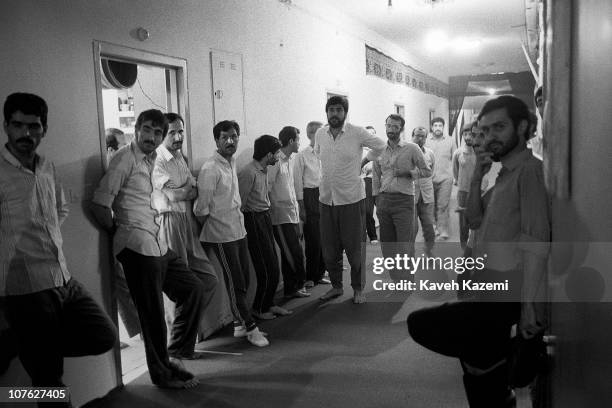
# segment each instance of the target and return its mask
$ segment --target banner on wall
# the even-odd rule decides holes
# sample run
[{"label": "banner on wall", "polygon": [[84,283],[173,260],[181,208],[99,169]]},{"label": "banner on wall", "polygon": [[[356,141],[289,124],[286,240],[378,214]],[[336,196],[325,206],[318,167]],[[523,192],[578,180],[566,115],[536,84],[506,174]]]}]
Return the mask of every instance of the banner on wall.
[{"label": "banner on wall", "polygon": [[448,84],[445,83],[431,76],[421,72],[407,65],[397,61],[376,49],[365,44],[366,54],[366,75],[373,75],[381,78],[393,83],[401,84],[422,92],[444,98],[448,98]]}]

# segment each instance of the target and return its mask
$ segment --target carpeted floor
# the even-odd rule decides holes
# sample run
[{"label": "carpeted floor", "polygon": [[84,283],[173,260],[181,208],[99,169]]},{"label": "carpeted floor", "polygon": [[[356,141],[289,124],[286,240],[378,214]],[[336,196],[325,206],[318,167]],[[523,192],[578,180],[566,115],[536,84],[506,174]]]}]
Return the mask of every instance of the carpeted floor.
[{"label": "carpeted floor", "polygon": [[[90,403],[87,407],[172,408],[200,407],[221,408],[231,407],[272,408],[347,407],[356,408],[386,407],[435,408],[467,407],[461,381],[461,371],[458,361],[435,354],[417,345],[408,335],[405,320],[410,311],[440,301],[444,296],[430,294],[428,299],[406,293],[395,296],[372,291],[371,260],[380,255],[380,246],[367,244],[368,304],[352,305],[348,269],[345,273],[345,296],[323,304],[318,299],[330,286],[315,286],[312,298],[291,300],[286,306],[296,311],[293,315],[262,323],[261,328],[269,334],[271,347],[259,348],[251,345],[244,339],[233,339],[230,328],[197,346],[200,350],[222,352],[226,354],[206,353],[204,359],[186,362],[186,367],[196,374],[202,384],[191,390],[162,390],[151,385],[148,374],[144,374],[120,390],[115,391],[103,399]],[[437,254],[459,251],[456,244],[438,245]],[[453,212],[451,240],[456,241],[456,216]],[[519,406],[526,407],[524,395]]]}]

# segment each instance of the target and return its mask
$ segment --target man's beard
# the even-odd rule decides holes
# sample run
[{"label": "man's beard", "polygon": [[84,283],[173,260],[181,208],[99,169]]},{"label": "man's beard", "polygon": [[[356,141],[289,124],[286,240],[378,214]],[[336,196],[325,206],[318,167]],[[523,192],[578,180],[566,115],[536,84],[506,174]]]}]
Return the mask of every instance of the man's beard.
[{"label": "man's beard", "polygon": [[[333,116],[334,117],[328,118],[328,123],[331,129],[332,128],[342,128],[346,119],[347,118],[345,118],[341,120],[337,117]],[[335,123],[331,123],[333,119]]]},{"label": "man's beard", "polygon": [[[515,132],[512,139],[506,145],[502,142],[493,142],[486,146],[486,150],[492,153],[491,159],[496,162],[500,162],[503,157],[504,157],[518,145],[519,140],[518,136]],[[501,147],[495,151],[491,151],[491,146],[496,144],[501,145]]]}]

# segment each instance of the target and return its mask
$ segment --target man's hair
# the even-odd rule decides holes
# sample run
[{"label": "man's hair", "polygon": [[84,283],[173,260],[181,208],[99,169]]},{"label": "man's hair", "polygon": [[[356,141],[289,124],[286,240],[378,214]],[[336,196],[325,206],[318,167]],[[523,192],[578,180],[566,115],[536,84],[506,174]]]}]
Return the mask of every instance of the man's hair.
[{"label": "man's hair", "polygon": [[254,145],[254,149],[253,158],[256,160],[260,160],[264,157],[269,153],[274,153],[281,148],[281,144],[279,140],[275,137],[270,135],[263,135],[255,140]]},{"label": "man's hair", "polygon": [[19,111],[26,115],[34,115],[39,117],[44,130],[46,131],[47,127],[48,106],[44,99],[34,94],[26,93],[13,93],[8,96],[4,105],[4,114],[5,122],[8,124],[14,112]]},{"label": "man's hair", "polygon": [[349,105],[348,100],[345,96],[334,95],[328,99],[326,103],[325,110],[327,112],[330,106],[335,105],[342,105],[345,113],[348,113]]},{"label": "man's hair", "polygon": [[225,120],[216,124],[213,129],[213,135],[215,140],[218,140],[220,136],[221,132],[226,132],[232,129],[236,131],[237,135],[240,136],[240,129],[239,125],[235,121],[229,120]]},{"label": "man's hair", "polygon": [[314,133],[320,128],[323,126],[323,123],[318,121],[312,121],[308,123],[306,129],[307,135],[310,135]]},{"label": "man's hair", "polygon": [[364,128],[370,130],[374,130],[374,132],[376,132],[375,128],[371,125],[369,125]]},{"label": "man's hair", "polygon": [[425,127],[421,126],[418,126],[414,128],[412,132],[412,136],[414,136],[417,131],[423,131],[427,136],[427,129]]},{"label": "man's hair", "polygon": [[445,127],[445,120],[441,117],[436,117],[432,119],[430,124],[431,124],[432,128],[435,123],[439,123],[441,122]]},{"label": "man's hair", "polygon": [[[516,131],[521,121],[525,120],[527,124],[526,134],[527,133],[531,124],[530,116],[530,112],[526,104],[520,99],[511,95],[504,95],[487,101],[478,115],[478,121],[480,121],[484,115],[499,109],[505,109],[513,124]],[[527,140],[528,138],[529,135],[525,135]]]},{"label": "man's hair", "polygon": [[542,97],[543,93],[543,91],[542,86],[539,86],[536,90],[534,94],[534,101],[536,104],[537,106],[537,101],[538,97]]},{"label": "man's hair", "polygon": [[405,123],[405,119],[400,115],[396,114],[391,114],[386,118],[385,122],[390,119],[399,121],[401,124],[401,130],[405,129],[404,128]]},{"label": "man's hair", "polygon": [[178,115],[180,114],[170,112],[165,114],[164,115],[168,121],[169,124],[174,122],[178,120],[180,120],[184,127],[185,123],[185,122],[181,115]]},{"label": "man's hair", "polygon": [[298,129],[292,126],[284,126],[279,133],[279,139],[282,145],[282,147],[286,147],[292,139],[296,139],[300,133]]},{"label": "man's hair", "polygon": [[111,147],[116,150],[118,147],[118,141],[117,136],[123,136],[124,132],[119,129],[115,128],[108,128],[105,130],[106,142],[106,146],[107,148]]},{"label": "man's hair", "polygon": [[168,121],[163,113],[159,110],[151,109],[141,112],[138,117],[135,124],[135,128],[139,130],[145,121],[151,121],[152,126],[158,126],[163,128],[163,137],[165,137],[168,131],[169,126]]}]

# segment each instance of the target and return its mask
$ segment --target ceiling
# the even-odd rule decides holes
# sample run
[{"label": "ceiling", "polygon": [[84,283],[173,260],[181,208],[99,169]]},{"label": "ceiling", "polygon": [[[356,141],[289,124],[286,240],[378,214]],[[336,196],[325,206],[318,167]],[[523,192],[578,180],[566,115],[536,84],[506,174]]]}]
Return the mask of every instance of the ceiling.
[{"label": "ceiling", "polygon": [[[436,67],[435,72],[440,80],[447,82],[449,76],[506,72],[517,72],[529,70],[529,66],[521,46],[521,41],[526,41],[525,18],[526,0],[446,0],[433,6],[428,4],[423,0],[392,0],[392,6],[388,7],[389,0],[334,0],[327,3],[350,17],[361,22],[371,29],[404,49],[422,63],[413,67],[428,72],[427,67]],[[457,51],[449,48],[435,52],[425,43],[427,34],[433,29],[446,31],[448,39],[445,44],[457,39],[480,40],[480,46],[473,50]],[[527,0],[528,7],[533,1]]]}]

